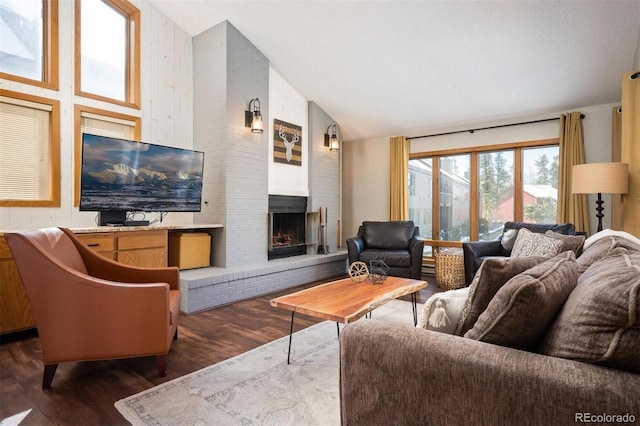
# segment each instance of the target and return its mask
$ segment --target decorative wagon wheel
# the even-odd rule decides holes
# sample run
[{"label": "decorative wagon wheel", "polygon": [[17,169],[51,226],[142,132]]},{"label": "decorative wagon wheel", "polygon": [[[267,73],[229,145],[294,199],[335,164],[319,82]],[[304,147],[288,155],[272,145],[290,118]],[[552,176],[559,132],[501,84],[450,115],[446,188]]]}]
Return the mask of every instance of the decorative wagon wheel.
[{"label": "decorative wagon wheel", "polygon": [[358,282],[362,282],[366,280],[369,276],[369,271],[366,263],[359,261],[354,261],[349,267],[349,275],[353,281]]}]

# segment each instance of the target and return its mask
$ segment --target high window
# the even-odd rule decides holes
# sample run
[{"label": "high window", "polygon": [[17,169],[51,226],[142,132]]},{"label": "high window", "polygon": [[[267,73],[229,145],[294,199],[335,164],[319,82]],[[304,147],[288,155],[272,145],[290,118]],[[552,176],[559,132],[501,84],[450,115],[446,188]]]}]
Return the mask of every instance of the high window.
[{"label": "high window", "polygon": [[75,48],[76,60],[75,78],[76,94],[105,101],[139,108],[140,104],[140,15],[139,10],[125,0],[79,0],[75,2],[76,35],[76,44]]},{"label": "high window", "polygon": [[426,241],[424,254],[431,257],[434,247],[461,247],[463,241],[495,239],[499,236],[505,222],[511,220],[539,223],[555,222],[557,201],[558,173],[558,139],[547,140],[477,148],[463,152],[459,150],[412,154],[409,163],[409,218],[420,227],[421,235]]},{"label": "high window", "polygon": [[74,206],[79,206],[80,179],[82,155],[82,134],[87,133],[115,138],[131,140],[140,140],[140,118],[132,116],[100,109],[92,108],[80,105],[75,105],[75,127],[76,131],[74,137],[75,141],[74,152],[75,164],[74,183]]},{"label": "high window", "polygon": [[0,206],[43,207],[60,207],[60,160],[59,101],[52,100],[8,91],[0,90]]},{"label": "high window", "polygon": [[58,90],[58,0],[0,0],[0,77],[6,79]]}]

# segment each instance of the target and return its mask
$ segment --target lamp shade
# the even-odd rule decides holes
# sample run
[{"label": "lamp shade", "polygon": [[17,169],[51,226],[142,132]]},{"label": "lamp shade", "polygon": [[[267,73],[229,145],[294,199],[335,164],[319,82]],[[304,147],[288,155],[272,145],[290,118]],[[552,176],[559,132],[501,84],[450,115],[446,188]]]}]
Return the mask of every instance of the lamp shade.
[{"label": "lamp shade", "polygon": [[339,143],[336,135],[334,133],[330,138],[329,143],[330,151],[333,152],[337,152],[339,149]]},{"label": "lamp shade", "polygon": [[593,194],[597,193],[614,194],[625,194],[628,190],[628,163],[610,162],[608,163],[591,163],[574,165],[572,169],[572,193],[577,194]]},{"label": "lamp shade", "polygon": [[261,114],[259,110],[256,110],[253,114],[251,126],[251,132],[254,133],[263,133],[264,128],[263,125],[262,118]]}]

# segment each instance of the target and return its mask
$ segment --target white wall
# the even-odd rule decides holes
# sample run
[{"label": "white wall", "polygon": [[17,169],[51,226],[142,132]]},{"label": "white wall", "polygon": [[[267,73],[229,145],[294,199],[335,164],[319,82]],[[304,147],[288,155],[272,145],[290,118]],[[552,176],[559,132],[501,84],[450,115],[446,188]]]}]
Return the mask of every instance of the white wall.
[{"label": "white wall", "polygon": [[389,154],[390,150],[389,143],[390,136],[365,140],[344,142],[342,148],[343,175],[342,184],[342,210],[343,230],[342,234],[343,240],[355,236],[359,225],[366,220],[389,220]]},{"label": "white wall", "polygon": [[[263,125],[268,129],[269,141],[269,195],[309,196],[308,172],[309,168],[309,148],[308,101],[279,74],[270,66],[269,73],[269,107],[270,117]],[[302,166],[273,162],[274,145],[273,147],[274,135],[273,120],[275,119],[302,126],[301,144],[302,152]]]},{"label": "white wall", "polygon": [[[343,144],[343,205],[344,239],[356,235],[358,227],[363,220],[389,220],[389,140],[392,135],[364,140],[350,141]],[[559,133],[559,121],[548,122],[508,127],[411,140],[411,153],[509,143],[524,141],[557,138]],[[611,161],[612,108],[620,103],[615,103],[574,109],[583,113],[586,117],[583,122],[586,162],[604,162]],[[490,126],[510,122],[490,123],[475,123],[462,127],[411,132],[407,137]],[[591,234],[596,233],[597,221],[595,214],[595,195],[589,195],[589,204],[591,216]],[[610,196],[602,194],[605,208],[603,222],[605,228],[610,227]],[[523,117],[512,122],[523,122],[558,116],[561,112],[548,115]]]},{"label": "white wall", "polygon": [[[192,77],[193,73],[191,37],[150,4],[140,0],[130,0],[141,12],[141,109],[137,110],[81,97],[74,95],[74,1],[59,1],[59,48],[60,80],[59,91],[39,88],[2,79],[0,84],[3,89],[59,100],[61,116],[61,206],[57,208],[34,208],[0,207],[0,229],[21,229],[52,226],[95,226],[96,212],[79,212],[78,207],[73,207],[73,119],[74,103],[141,117],[142,125],[141,139],[146,142],[192,149],[193,143],[193,92]],[[190,213],[172,213],[164,220],[170,223],[190,223],[194,215]]]},{"label": "white wall", "polygon": [[324,144],[324,139],[329,126],[336,125],[338,141],[341,140],[341,132],[337,122],[314,102],[309,101],[309,149],[310,153],[309,178],[310,199],[308,205],[309,211],[318,211],[321,206],[326,212],[326,233],[329,252],[335,251],[342,239],[339,235],[341,231],[341,184],[341,149],[337,152],[332,152]]}]

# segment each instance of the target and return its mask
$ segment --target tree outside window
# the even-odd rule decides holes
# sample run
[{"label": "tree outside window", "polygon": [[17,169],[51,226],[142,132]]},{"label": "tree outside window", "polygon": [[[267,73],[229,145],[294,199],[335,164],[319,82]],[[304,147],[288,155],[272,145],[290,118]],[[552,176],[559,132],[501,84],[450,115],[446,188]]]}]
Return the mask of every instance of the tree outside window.
[{"label": "tree outside window", "polygon": [[514,220],[514,193],[513,189],[514,181],[514,150],[482,153],[478,154],[479,198],[479,221],[478,226],[479,240],[492,240],[499,236],[506,221]]},{"label": "tree outside window", "polygon": [[523,187],[522,191],[523,205],[522,217],[525,222],[542,223],[554,223],[556,219],[557,205],[558,175],[558,167],[559,151],[558,147],[544,147],[546,148],[527,149],[523,150],[523,162],[525,166],[526,173],[523,177]]}]

